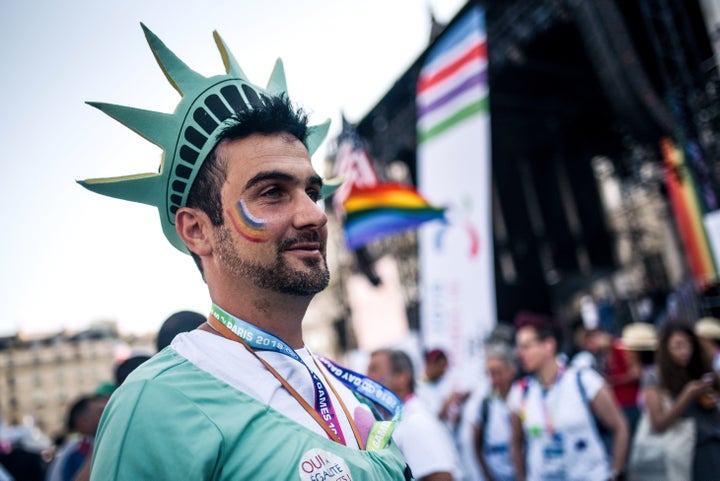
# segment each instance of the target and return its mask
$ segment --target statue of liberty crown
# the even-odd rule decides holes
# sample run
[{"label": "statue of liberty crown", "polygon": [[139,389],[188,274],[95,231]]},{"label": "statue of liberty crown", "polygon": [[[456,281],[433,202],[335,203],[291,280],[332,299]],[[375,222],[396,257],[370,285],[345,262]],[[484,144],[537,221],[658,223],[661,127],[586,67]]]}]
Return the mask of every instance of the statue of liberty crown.
[{"label": "statue of liberty crown", "polygon": [[[181,60],[153,33],[141,23],[147,41],[166,78],[182,97],[173,114],[164,113],[105,103],[87,102],[163,149],[163,156],[158,173],[143,173],[125,176],[77,181],[92,192],[117,198],[156,206],[159,210],[163,232],[172,245],[185,253],[189,252],[175,230],[175,212],[186,203],[190,189],[203,163],[216,144],[218,134],[227,126],[232,125],[232,113],[257,108],[270,97],[287,93],[287,89],[282,61],[278,59],[265,89],[251,84],[224,42],[215,30],[213,35],[225,66],[226,74],[207,78],[192,70]],[[321,124],[309,127],[304,143],[311,156],[327,135],[330,120]],[[337,180],[330,180],[325,184],[323,195],[328,195],[336,186]]]}]

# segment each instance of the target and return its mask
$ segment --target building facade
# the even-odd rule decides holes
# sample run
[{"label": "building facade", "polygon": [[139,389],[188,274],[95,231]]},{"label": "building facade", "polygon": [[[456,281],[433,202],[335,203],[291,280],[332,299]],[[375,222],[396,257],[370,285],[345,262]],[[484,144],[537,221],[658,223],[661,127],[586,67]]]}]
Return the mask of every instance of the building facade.
[{"label": "building facade", "polygon": [[79,333],[60,332],[51,334],[15,335],[0,340],[0,422],[10,426],[23,424],[27,416],[31,417],[38,428],[47,435],[52,436],[62,433],[68,408],[79,396],[93,394],[102,384],[114,382],[114,368],[131,351],[128,342],[147,351],[152,344],[154,339],[121,339],[112,325],[106,325],[101,328],[95,327]]}]

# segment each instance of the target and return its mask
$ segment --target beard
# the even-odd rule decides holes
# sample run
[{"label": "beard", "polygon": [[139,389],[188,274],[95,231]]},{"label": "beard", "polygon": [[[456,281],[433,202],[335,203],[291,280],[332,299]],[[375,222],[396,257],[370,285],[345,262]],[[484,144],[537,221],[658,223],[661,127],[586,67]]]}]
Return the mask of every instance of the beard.
[{"label": "beard", "polygon": [[283,256],[284,251],[299,242],[320,242],[320,236],[318,232],[306,233],[292,239],[285,239],[277,245],[275,261],[268,265],[264,265],[240,258],[235,248],[229,230],[223,225],[216,228],[215,233],[218,257],[234,276],[250,279],[256,287],[284,294],[299,296],[312,296],[326,288],[329,283],[329,273],[324,252],[321,259],[315,258],[306,258],[302,261],[310,270],[300,270],[291,266]]}]

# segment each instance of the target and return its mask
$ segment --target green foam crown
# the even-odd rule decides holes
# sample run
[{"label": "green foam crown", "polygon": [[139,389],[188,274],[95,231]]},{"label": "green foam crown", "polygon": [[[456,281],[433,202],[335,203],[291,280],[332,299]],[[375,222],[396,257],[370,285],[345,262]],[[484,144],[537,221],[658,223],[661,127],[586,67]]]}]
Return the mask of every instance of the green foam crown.
[{"label": "green foam crown", "polygon": [[[159,173],[146,173],[110,178],[89,179],[77,182],[93,192],[117,198],[156,206],[159,210],[163,232],[172,245],[185,253],[189,252],[175,230],[175,214],[180,207],[186,205],[189,191],[203,163],[216,144],[218,134],[227,126],[232,124],[231,116],[235,113],[258,107],[270,97],[288,93],[282,61],[278,59],[265,89],[251,84],[216,30],[213,35],[225,66],[226,74],[206,77],[192,70],[181,60],[152,32],[145,25],[141,24],[150,48],[167,79],[182,97],[173,114],[164,113],[105,103],[87,102],[131,129],[163,150]],[[304,143],[311,156],[326,137],[330,124],[329,120],[321,124],[309,127]],[[336,182],[331,180],[325,187],[325,196],[334,189]]]}]

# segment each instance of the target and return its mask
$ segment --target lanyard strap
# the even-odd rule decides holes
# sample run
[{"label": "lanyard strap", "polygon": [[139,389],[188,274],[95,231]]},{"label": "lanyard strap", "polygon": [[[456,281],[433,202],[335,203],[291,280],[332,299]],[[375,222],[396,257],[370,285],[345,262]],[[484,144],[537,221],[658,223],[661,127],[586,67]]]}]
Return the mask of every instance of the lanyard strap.
[{"label": "lanyard strap", "polygon": [[[382,414],[385,419],[374,423],[368,435],[366,448],[368,451],[379,450],[387,445],[397,424],[401,420],[402,402],[398,396],[381,384],[363,375],[339,365],[324,356],[317,356],[317,358],[335,378],[341,381],[346,387],[360,394],[379,406],[386,412]],[[389,414],[392,419],[387,419]]]},{"label": "lanyard strap", "polygon": [[[550,435],[554,434],[554,429],[555,429],[552,418],[552,410],[549,405],[548,398],[549,393],[552,388],[558,385],[566,369],[564,366],[559,366],[554,384],[547,389],[545,389],[535,376],[533,376],[526,378],[526,385],[522,387],[523,391],[520,412],[520,416],[523,421],[525,420],[527,414],[528,394],[530,383],[536,381],[540,390],[542,412],[545,423],[546,430]],[[557,404],[557,392],[555,395],[555,404]]]},{"label": "lanyard strap", "polygon": [[[542,404],[547,432],[551,435],[553,435],[555,431],[555,427],[553,423],[553,411],[558,411],[555,409],[551,409],[548,398],[550,390],[558,386],[566,370],[565,366],[559,366],[555,381],[548,389],[544,389],[541,385]],[[557,406],[559,395],[556,391],[554,394],[554,405]]]},{"label": "lanyard strap", "polygon": [[333,385],[329,380],[323,371],[317,364],[317,362],[313,354],[313,361],[316,365],[321,373],[323,377],[339,402],[348,421],[350,425],[356,440],[360,449],[363,450],[366,448],[358,429],[344,402],[339,394]]},{"label": "lanyard strap", "polygon": [[[212,307],[212,315],[209,320],[211,326],[220,332],[223,336],[241,342],[278,380],[282,385],[318,423],[333,441],[346,445],[346,441],[341,428],[338,417],[327,389],[322,381],[292,348],[274,335],[227,313],[213,302]],[[312,379],[314,390],[314,408],[310,406],[300,394],[268,363],[257,355],[256,350],[271,351],[281,353],[295,360],[306,368]],[[352,426],[352,418],[348,415],[348,420]],[[363,447],[357,435],[358,445]],[[343,408],[347,414],[344,403]],[[354,434],[357,429],[353,428]],[[217,324],[213,321],[218,320]],[[342,403],[339,397],[337,399]]]},{"label": "lanyard strap", "polygon": [[325,366],[330,373],[350,389],[355,391],[364,396],[384,409],[391,416],[393,420],[398,421],[401,415],[402,402],[398,396],[381,384],[363,375],[339,365],[324,356],[317,356],[318,360]]}]

